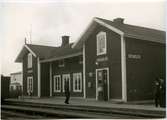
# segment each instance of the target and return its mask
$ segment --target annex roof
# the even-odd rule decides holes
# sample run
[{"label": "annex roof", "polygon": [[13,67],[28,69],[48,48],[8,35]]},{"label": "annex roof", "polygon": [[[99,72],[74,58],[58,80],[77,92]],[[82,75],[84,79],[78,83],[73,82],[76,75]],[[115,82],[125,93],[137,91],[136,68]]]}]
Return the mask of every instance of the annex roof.
[{"label": "annex roof", "polygon": [[79,45],[79,48],[89,35],[90,33],[91,35],[90,31],[94,31],[92,30],[97,27],[94,27],[99,24],[121,35],[124,35],[124,37],[136,38],[136,39],[149,41],[156,42],[160,43],[165,44],[166,36],[166,32],[164,31],[153,29],[148,28],[144,27],[137,26],[133,25],[126,24],[124,23],[120,23],[109,20],[104,19],[96,17],[95,17],[87,28],[78,40],[73,46],[73,47],[77,48]]},{"label": "annex roof", "polygon": [[50,56],[46,59],[42,61],[51,61],[61,59],[72,57],[77,56],[82,54],[82,48],[81,47],[79,48],[72,48],[73,43],[70,43],[70,44],[60,47],[51,51],[50,54]]},{"label": "annex roof", "polygon": [[22,62],[23,57],[27,52],[31,52],[34,56],[34,57],[38,57],[41,59],[39,60],[45,61],[49,61],[61,59],[74,56],[82,54],[82,50],[81,48],[79,49],[70,47],[72,46],[72,42],[71,44],[69,44],[65,46],[60,47],[46,46],[41,45],[27,44],[24,45],[21,51],[17,57],[15,61],[16,62]]},{"label": "annex roof", "polygon": [[36,57],[38,56],[40,59],[47,59],[45,58],[49,57],[50,53],[51,50],[56,49],[56,47],[48,46],[37,45],[29,44],[25,44],[17,57],[15,61],[16,62],[22,62],[22,60],[25,54],[29,52],[31,52],[35,58]]},{"label": "annex roof", "polygon": [[57,50],[58,48],[59,47],[47,46],[39,45],[27,44],[28,47],[41,59],[46,59],[50,57],[51,56],[51,52],[54,50]]}]

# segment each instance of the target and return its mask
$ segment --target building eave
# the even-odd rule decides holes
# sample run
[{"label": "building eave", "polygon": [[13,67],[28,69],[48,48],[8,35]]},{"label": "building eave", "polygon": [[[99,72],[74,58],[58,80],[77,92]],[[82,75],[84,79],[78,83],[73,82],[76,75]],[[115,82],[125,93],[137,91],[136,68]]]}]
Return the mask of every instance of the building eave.
[{"label": "building eave", "polygon": [[79,52],[77,53],[72,54],[59,57],[53,58],[42,60],[40,60],[41,63],[48,62],[50,62],[63,59],[74,57],[84,54],[81,52]]}]

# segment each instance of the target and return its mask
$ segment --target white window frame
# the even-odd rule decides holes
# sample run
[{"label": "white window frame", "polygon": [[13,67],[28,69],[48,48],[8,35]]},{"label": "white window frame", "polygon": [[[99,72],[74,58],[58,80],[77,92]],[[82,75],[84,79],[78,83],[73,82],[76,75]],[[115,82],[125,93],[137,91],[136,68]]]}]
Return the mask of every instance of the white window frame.
[{"label": "white window frame", "polygon": [[63,74],[62,77],[63,84],[61,85],[63,85],[62,88],[63,88],[63,92],[65,92],[65,87],[64,89],[65,82],[65,78],[67,78],[68,76],[69,80],[69,90],[71,90],[71,81],[70,74]]},{"label": "white window frame", "polygon": [[[54,75],[54,92],[61,92],[61,83],[61,76],[59,75]],[[60,87],[59,86],[60,89],[55,89],[57,88],[56,87],[58,88],[58,86],[59,85]],[[59,80],[59,83],[59,84],[56,83],[58,83],[57,81]],[[59,79],[57,79],[58,77]]]},{"label": "white window frame", "polygon": [[[82,92],[82,73],[73,73],[73,91],[76,92]],[[80,89],[75,89],[75,82],[77,79],[77,85],[78,83],[78,78],[80,78]],[[77,88],[78,88],[78,87],[77,86]]]},{"label": "white window frame", "polygon": [[[102,32],[99,32],[96,36],[96,42],[97,46],[96,44],[97,48],[97,55],[101,55],[106,54],[107,50],[107,45],[106,32],[100,31]],[[105,47],[103,52],[100,52],[100,45],[99,45],[101,38],[100,40],[101,36],[104,36],[105,40],[104,38],[104,43]]]},{"label": "white window frame", "polygon": [[32,68],[32,54],[30,53],[28,53],[27,62],[27,66],[28,68]]},{"label": "white window frame", "polygon": [[34,77],[31,76],[27,77],[27,93],[31,92],[32,94],[33,92],[33,78]]}]

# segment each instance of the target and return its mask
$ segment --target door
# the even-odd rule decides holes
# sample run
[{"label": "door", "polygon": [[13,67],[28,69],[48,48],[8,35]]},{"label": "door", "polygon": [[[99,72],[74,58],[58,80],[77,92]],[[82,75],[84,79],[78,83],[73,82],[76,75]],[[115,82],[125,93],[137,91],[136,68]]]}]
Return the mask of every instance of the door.
[{"label": "door", "polygon": [[96,99],[98,100],[102,100],[107,101],[109,98],[109,80],[108,75],[109,77],[108,72],[108,68],[103,68],[105,69],[97,69],[96,72],[96,84],[97,82],[96,88],[96,92],[97,90],[96,95]]},{"label": "door", "polygon": [[[62,78],[63,82],[63,92],[65,92],[65,86],[64,88],[65,84],[66,83],[70,84],[69,85],[69,90],[71,90],[70,79],[70,74],[63,74]],[[67,81],[68,81],[68,82],[67,82]]]},{"label": "door", "polygon": [[33,78],[34,77],[30,76],[28,77],[27,78],[27,93],[30,97],[33,93]]}]

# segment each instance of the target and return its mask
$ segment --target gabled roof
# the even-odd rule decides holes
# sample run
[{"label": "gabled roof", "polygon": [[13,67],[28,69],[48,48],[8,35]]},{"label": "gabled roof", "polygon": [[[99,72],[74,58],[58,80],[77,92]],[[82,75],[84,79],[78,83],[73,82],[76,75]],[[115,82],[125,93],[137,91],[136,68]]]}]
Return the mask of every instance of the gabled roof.
[{"label": "gabled roof", "polygon": [[41,59],[46,59],[50,57],[51,56],[51,52],[54,50],[57,50],[58,48],[59,47],[47,46],[39,45],[27,44],[28,47]]},{"label": "gabled roof", "polygon": [[100,18],[95,18],[98,19],[112,26],[113,26],[118,29],[122,31],[126,37],[130,37],[138,39],[151,41],[154,42],[165,43],[165,33],[166,35],[165,31],[164,31],[153,29],[148,28],[144,27],[137,26],[133,25],[125,24],[126,23],[120,24],[116,24],[115,22],[108,20]]},{"label": "gabled roof", "polygon": [[95,17],[92,21],[91,23],[84,32],[81,36],[75,44],[74,42],[73,48],[76,48],[82,46],[83,42],[88,38],[89,34],[92,34],[89,32],[94,30],[92,29],[95,29],[98,24],[99,26],[99,24],[119,34],[124,36],[125,37],[136,38],[136,39],[149,41],[156,42],[160,43],[165,44],[166,36],[166,32],[164,31],[143,27],[132,25],[121,23],[119,23],[104,19]]},{"label": "gabled roof", "polygon": [[70,43],[70,44],[60,47],[51,51],[50,53],[50,57],[47,57],[49,58],[43,61],[51,61],[61,59],[72,57],[77,56],[82,54],[82,48],[81,47],[79,48],[72,48],[73,43]]},{"label": "gabled roof", "polygon": [[56,47],[50,46],[37,45],[29,44],[25,44],[15,61],[16,62],[22,62],[23,57],[26,53],[31,52],[35,57],[39,57],[41,61],[45,62],[46,61],[51,61],[65,58],[75,56],[81,55],[82,53],[82,48],[76,49],[78,48],[73,48],[71,47],[73,43],[69,44],[65,46]]},{"label": "gabled roof", "polygon": [[32,53],[34,57],[39,57],[41,59],[45,59],[49,57],[50,55],[50,51],[52,51],[52,50],[57,48],[55,47],[49,46],[35,45],[29,44],[25,44],[17,57],[15,61],[16,62],[22,62],[22,60],[25,54],[29,52],[31,52]]}]

